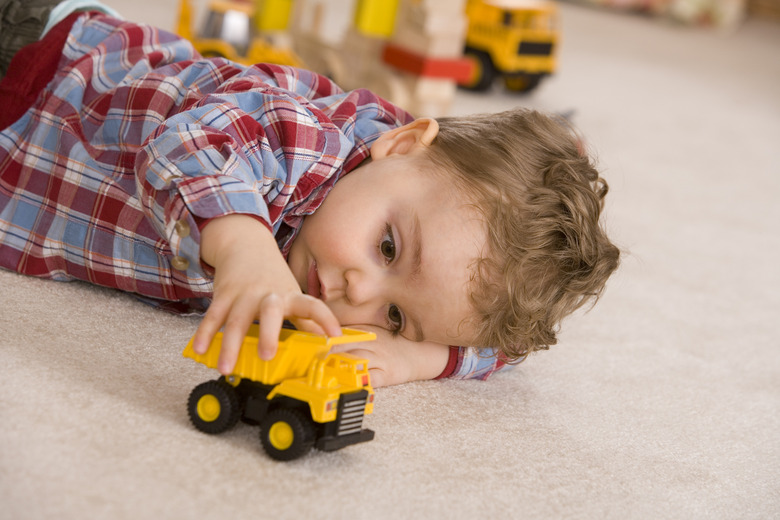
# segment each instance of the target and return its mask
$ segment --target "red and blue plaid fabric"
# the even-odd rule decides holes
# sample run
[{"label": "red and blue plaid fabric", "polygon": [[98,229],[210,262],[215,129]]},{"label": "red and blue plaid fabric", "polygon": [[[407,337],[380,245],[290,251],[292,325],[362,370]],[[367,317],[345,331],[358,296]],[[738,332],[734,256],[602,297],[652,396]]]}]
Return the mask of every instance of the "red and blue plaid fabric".
[{"label": "red and blue plaid fabric", "polygon": [[507,363],[504,358],[497,349],[491,349],[451,346],[449,360],[444,370],[436,379],[450,378],[457,379],[473,379],[486,380],[496,372],[508,370],[525,360],[525,356],[512,363]]},{"label": "red and blue plaid fabric", "polygon": [[353,169],[368,156],[369,146],[382,133],[412,120],[406,112],[363,89],[345,93],[329,80],[312,72],[274,65],[246,67],[220,59],[202,59],[186,40],[151,27],[94,14],[80,17],[73,25],[62,52],[59,69],[30,110],[0,134],[0,265],[22,273],[61,280],[79,279],[161,300],[180,300],[210,296],[212,285],[199,260],[198,222],[232,213],[252,214],[273,230],[286,253],[303,217],[315,211],[339,176]]},{"label": "red and blue plaid fabric", "polygon": [[[64,45],[56,75],[21,118],[0,132],[0,267],[30,275],[65,281],[75,279],[132,292],[170,308],[170,301],[202,310],[212,292],[212,280],[199,261],[199,222],[232,213],[251,214],[263,222],[274,232],[282,252],[286,254],[304,217],[317,209],[338,178],[358,166],[368,156],[371,143],[384,132],[412,121],[411,115],[364,89],[345,93],[326,78],[310,71],[265,64],[247,67],[218,58],[203,59],[187,41],[165,31],[91,12],[76,19]],[[482,377],[486,368],[462,361],[453,376]]]}]

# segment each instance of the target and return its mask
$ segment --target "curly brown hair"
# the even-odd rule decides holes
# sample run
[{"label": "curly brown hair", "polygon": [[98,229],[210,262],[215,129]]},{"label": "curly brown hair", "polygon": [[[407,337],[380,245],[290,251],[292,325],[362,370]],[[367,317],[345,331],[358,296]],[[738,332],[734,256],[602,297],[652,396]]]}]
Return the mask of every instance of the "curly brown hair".
[{"label": "curly brown hair", "polygon": [[488,236],[488,254],[477,261],[473,271],[471,300],[478,317],[476,325],[480,344],[498,348],[508,360],[516,360],[536,350],[546,349],[557,342],[556,334],[562,319],[589,301],[597,302],[609,277],[618,266],[620,251],[609,240],[599,221],[608,187],[585,152],[575,132],[565,119],[526,109],[515,109],[504,112],[438,119],[440,131],[428,150],[431,159],[439,168],[455,173],[456,183],[485,218]]}]

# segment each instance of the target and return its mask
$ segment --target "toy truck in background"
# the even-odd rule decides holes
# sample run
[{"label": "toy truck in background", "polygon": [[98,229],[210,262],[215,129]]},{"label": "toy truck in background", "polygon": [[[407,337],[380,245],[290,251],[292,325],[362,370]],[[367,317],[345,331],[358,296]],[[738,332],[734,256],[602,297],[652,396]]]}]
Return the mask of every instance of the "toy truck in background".
[{"label": "toy truck in background", "polygon": [[462,87],[477,91],[487,90],[500,75],[507,89],[518,92],[528,92],[537,87],[542,78],[553,73],[556,67],[555,53],[558,40],[558,12],[555,3],[549,0],[467,0],[466,11],[468,22],[464,55],[473,61],[472,74],[468,80],[458,83]]},{"label": "toy truck in background", "polygon": [[212,0],[208,5],[202,30],[197,33],[193,32],[193,10],[190,0],[180,0],[179,13],[176,30],[179,35],[191,41],[195,49],[204,57],[223,57],[235,62],[250,65],[265,62],[302,67],[302,62],[288,45],[273,41],[275,37],[280,40],[285,38],[293,0],[266,0],[260,1],[232,0]]},{"label": "toy truck in background", "polygon": [[[330,337],[289,329],[282,329],[277,352],[273,360],[263,361],[257,354],[258,325],[253,325],[245,338],[234,370],[231,375],[200,384],[191,392],[188,402],[188,413],[194,426],[205,433],[216,434],[232,428],[240,419],[248,424],[259,425],[262,446],[269,456],[279,461],[289,461],[304,455],[313,447],[323,451],[333,451],[353,444],[373,440],[374,432],[361,426],[365,415],[373,412],[374,391],[370,384],[367,361],[346,353],[328,353],[332,345],[375,340],[375,333],[344,328],[342,336]],[[182,355],[212,368],[217,367],[223,334],[218,332],[206,354],[200,355],[193,352],[191,339]]]}]

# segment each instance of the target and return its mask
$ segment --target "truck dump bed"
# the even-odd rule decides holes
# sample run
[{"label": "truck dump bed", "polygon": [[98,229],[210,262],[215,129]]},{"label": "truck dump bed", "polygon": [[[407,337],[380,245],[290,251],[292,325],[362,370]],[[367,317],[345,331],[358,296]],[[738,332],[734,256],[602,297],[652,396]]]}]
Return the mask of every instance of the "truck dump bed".
[{"label": "truck dump bed", "polygon": [[[342,328],[342,336],[331,337],[288,329],[282,329],[277,352],[274,358],[268,361],[260,359],[257,353],[258,325],[253,324],[244,339],[237,362],[232,374],[268,385],[276,385],[287,379],[303,377],[315,358],[324,359],[333,345],[357,342],[370,341],[377,337],[374,333],[345,328]],[[223,333],[219,331],[214,338],[207,353],[202,355],[196,354],[192,348],[192,339],[183,352],[184,357],[190,358],[210,368],[216,368],[221,348]]]}]

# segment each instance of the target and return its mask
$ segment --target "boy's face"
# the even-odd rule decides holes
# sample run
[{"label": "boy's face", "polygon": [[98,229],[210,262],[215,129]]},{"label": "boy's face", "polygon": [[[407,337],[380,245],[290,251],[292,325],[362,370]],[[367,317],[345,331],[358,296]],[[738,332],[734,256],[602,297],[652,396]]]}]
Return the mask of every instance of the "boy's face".
[{"label": "boy's face", "polygon": [[288,256],[288,263],[303,292],[324,300],[342,324],[350,326],[371,325],[383,328],[413,341],[431,341],[442,344],[474,345],[475,338],[469,294],[469,285],[473,262],[480,257],[486,238],[483,221],[439,175],[429,171],[433,166],[418,147],[400,146],[397,152],[384,153],[372,147],[372,160],[338,181],[319,209],[305,220]]}]

